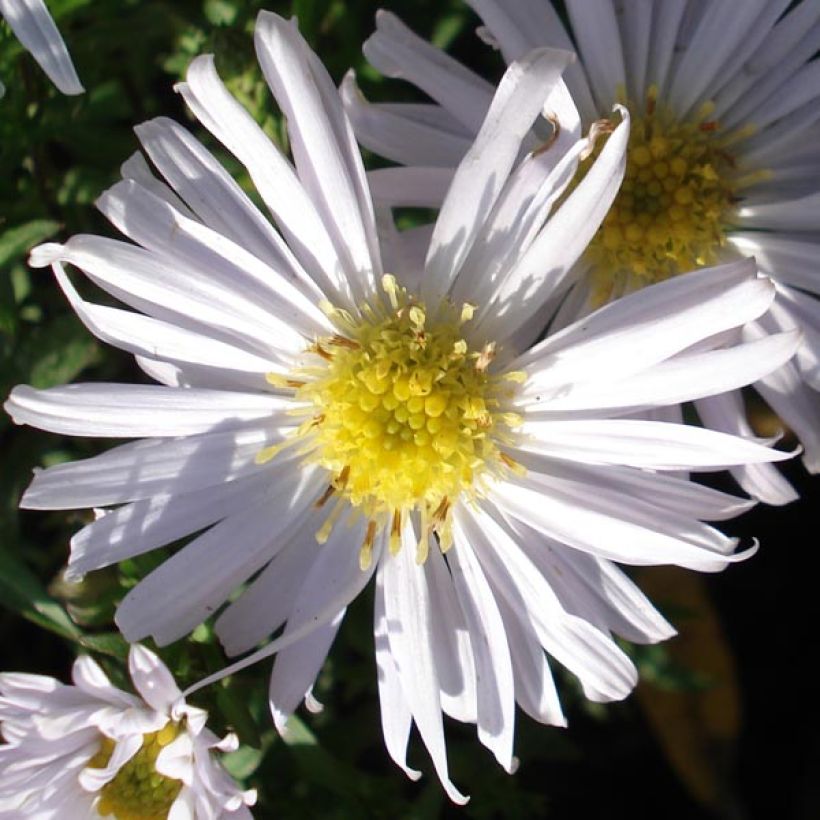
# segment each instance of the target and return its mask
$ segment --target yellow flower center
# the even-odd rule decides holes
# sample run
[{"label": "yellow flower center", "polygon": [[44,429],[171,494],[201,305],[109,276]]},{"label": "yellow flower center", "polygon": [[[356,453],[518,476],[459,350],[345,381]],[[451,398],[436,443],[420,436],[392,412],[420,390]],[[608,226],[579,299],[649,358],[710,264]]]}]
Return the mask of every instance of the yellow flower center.
[{"label": "yellow flower center", "polygon": [[[737,140],[751,135],[750,127],[723,134],[718,123],[709,119],[715,105],[706,102],[691,119],[682,121],[667,107],[656,102],[656,89],[650,88],[643,112],[630,103],[631,126],[625,175],[620,191],[601,227],[588,247],[587,254],[594,266],[594,293],[596,302],[601,303],[618,296],[627,288],[653,283],[696,268],[717,264],[741,188],[766,175],[763,171],[744,177],[738,174],[730,148]],[[594,158],[601,150],[600,143],[592,154]]]},{"label": "yellow flower center", "polygon": [[[179,724],[170,721],[165,727],[157,732],[143,735],[143,743],[138,753],[122,767],[114,778],[102,788],[97,810],[102,817],[113,817],[119,820],[164,820],[183,785],[181,781],[164,776],[156,771],[156,760],[162,748],[171,743],[179,733]],[[92,768],[104,768],[110,760],[115,744],[111,739],[103,737],[100,749],[88,765]]]},{"label": "yellow flower center", "polygon": [[[318,505],[337,495],[337,504],[316,536],[324,542],[345,501],[370,520],[359,563],[369,566],[374,537],[382,527],[389,527],[391,551],[398,550],[403,517],[415,510],[421,514],[422,533],[417,560],[425,560],[428,534],[436,532],[443,551],[451,545],[450,507],[461,494],[475,495],[486,473],[518,467],[498,449],[521,418],[503,409],[516,381],[523,381],[523,373],[490,374],[495,345],[487,344],[480,350],[471,350],[462,335],[462,325],[472,317],[473,308],[466,304],[460,312],[444,303],[432,320],[423,305],[412,300],[390,275],[382,280],[389,304],[363,307],[361,321],[340,310],[329,311],[341,333],[317,341],[310,349],[321,363],[286,378],[272,374],[267,377],[274,386],[294,388],[297,400],[305,402],[309,418],[300,428],[300,436],[311,440],[310,458],[332,473],[331,483]],[[262,452],[257,461],[265,461],[281,449],[281,445]]]}]

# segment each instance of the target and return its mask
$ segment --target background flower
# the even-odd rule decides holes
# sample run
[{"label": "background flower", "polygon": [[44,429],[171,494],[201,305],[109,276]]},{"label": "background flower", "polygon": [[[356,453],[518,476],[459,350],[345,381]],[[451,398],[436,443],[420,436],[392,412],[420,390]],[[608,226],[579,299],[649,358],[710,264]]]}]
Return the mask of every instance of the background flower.
[{"label": "background flower", "polygon": [[86,655],[75,661],[70,686],[48,677],[21,673],[0,673],[0,724],[5,745],[0,746],[0,817],[65,818],[151,816],[187,817],[196,820],[252,817],[246,807],[255,803],[255,792],[241,792],[212,756],[211,750],[228,751],[237,748],[235,735],[220,740],[206,728],[207,713],[187,705],[167,668],[152,652],[135,644],[129,654],[129,672],[139,698],[113,687],[99,665]]}]

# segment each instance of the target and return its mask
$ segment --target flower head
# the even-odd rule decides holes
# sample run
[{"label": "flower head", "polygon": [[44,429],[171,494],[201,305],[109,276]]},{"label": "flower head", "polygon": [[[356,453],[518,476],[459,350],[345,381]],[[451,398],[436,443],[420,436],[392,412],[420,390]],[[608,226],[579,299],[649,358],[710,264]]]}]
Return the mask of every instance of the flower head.
[{"label": "flower head", "polygon": [[[311,688],[348,606],[375,574],[374,629],[385,742],[390,755],[408,773],[406,745],[414,721],[451,798],[465,800],[448,777],[442,713],[477,724],[480,740],[511,770],[515,701],[540,722],[564,723],[545,650],[579,677],[587,696],[602,701],[627,696],[637,671],[611,635],[652,643],[673,630],[614,563],[671,563],[713,572],[750,553],[704,522],[733,516],[750,503],[689,482],[674,473],[785,458],[762,443],[674,424],[622,416],[744,384],[777,366],[794,353],[795,333],[742,344],[731,331],[768,310],[775,292],[747,260],[729,265],[720,274],[669,280],[651,294],[623,299],[533,346],[542,311],[603,220],[622,176],[630,115],[600,126],[613,132],[582,180],[567,194],[579,160],[595,146],[579,136],[561,153],[530,139],[530,129],[571,56],[539,49],[511,65],[455,178],[432,234],[396,235],[385,222],[381,242],[361,160],[337,90],[292,23],[262,12],[254,36],[262,70],[287,120],[293,163],[276,148],[222,85],[209,56],[195,60],[179,90],[200,121],[245,165],[276,224],[271,224],[192,134],[165,118],[136,129],[163,182],[137,157],[128,161],[119,182],[97,204],[136,245],[88,235],[34,249],[32,264],[50,265],[80,318],[97,336],[130,352],[159,385],[81,384],[41,391],[18,386],[5,406],[16,421],[67,434],[144,438],[89,459],[38,472],[22,503],[33,508],[115,507],[73,538],[69,572],[78,575],[197,533],[192,540],[127,594],[116,617],[128,639],[177,640],[219,609],[247,581],[242,593],[221,610],[214,626],[229,655],[245,654],[282,627],[282,635],[231,669],[278,651],[269,688],[272,712],[280,730],[301,700],[318,709]],[[106,307],[83,300],[66,273],[69,263],[134,310]]]},{"label": "flower head", "polygon": [[13,673],[0,673],[0,723],[6,744],[0,747],[0,817],[60,819],[81,817],[127,820],[173,817],[204,818],[251,818],[246,806],[254,804],[254,792],[242,792],[214,759],[212,750],[227,751],[237,748],[235,735],[219,740],[205,727],[207,713],[186,704],[170,673],[155,654],[137,644],[130,649],[129,669],[138,697],[113,687],[100,667],[87,655],[75,661],[71,686],[45,676]]},{"label": "flower head", "polygon": [[[818,117],[817,51],[820,46],[820,7],[811,2],[762,4],[664,3],[566,2],[573,39],[548,0],[521,3],[469,0],[486,25],[480,33],[511,62],[535,47],[577,48],[579,61],[569,67],[545,107],[546,119],[557,128],[559,142],[591,127],[617,103],[629,109],[631,124],[624,180],[605,220],[563,285],[571,291],[556,319],[557,300],[542,317],[543,325],[570,322],[604,303],[673,276],[754,255],[762,272],[776,280],[778,297],[771,311],[743,329],[748,339],[798,327],[805,332],[795,358],[756,382],[755,388],[803,443],[805,466],[814,473],[820,468],[820,334],[818,252],[816,211],[819,185],[817,141],[811,137]],[[367,147],[410,168],[374,172],[375,196],[392,204],[437,205],[490,104],[492,86],[412,33],[393,14],[379,12],[376,32],[363,47],[371,63],[386,75],[411,80],[432,97],[434,105],[368,105],[356,91],[352,76],[345,80],[344,95],[357,135]],[[767,503],[783,504],[797,497],[793,489],[771,465],[743,465],[731,470],[743,489]],[[713,429],[751,436],[740,395],[729,391],[696,402],[702,422]],[[668,418],[681,418],[677,408],[669,408]],[[595,155],[580,167],[583,175]]]},{"label": "flower head", "polygon": [[[47,9],[44,0],[0,0],[0,13],[19,40],[32,55],[44,71],[61,92],[68,95],[82,94],[84,90],[80,82],[62,37]],[[3,93],[3,86],[0,82],[0,97]]]}]

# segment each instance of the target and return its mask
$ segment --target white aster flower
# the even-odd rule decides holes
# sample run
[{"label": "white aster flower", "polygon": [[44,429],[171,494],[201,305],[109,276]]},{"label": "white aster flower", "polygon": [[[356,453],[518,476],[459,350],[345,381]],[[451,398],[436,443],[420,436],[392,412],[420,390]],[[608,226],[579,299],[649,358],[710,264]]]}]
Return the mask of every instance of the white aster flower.
[{"label": "white aster flower", "polygon": [[[665,283],[651,292],[622,299],[533,347],[522,347],[552,291],[598,228],[620,183],[630,127],[626,113],[589,171],[548,222],[545,214],[568,186],[587,140],[576,139],[565,154],[521,147],[571,55],[542,48],[510,66],[447,196],[420,271],[387,244],[398,265],[385,274],[364,170],[337,89],[292,22],[263,11],[254,34],[259,63],[288,123],[293,165],[223,86],[208,55],[195,60],[179,90],[196,116],[247,169],[277,226],[259,211],[209,152],[182,126],[161,117],[136,129],[161,182],[138,155],[123,166],[124,179],[99,199],[100,210],[137,245],[89,235],[34,249],[32,264],[50,265],[81,320],[99,337],[129,352],[160,385],[82,384],[45,390],[17,387],[5,406],[15,420],[64,434],[140,438],[96,457],[39,471],[21,503],[39,509],[117,507],[74,536],[68,572],[76,576],[189,536],[194,539],[128,592],[116,620],[131,641],[151,634],[161,645],[179,639],[234,598],[217,616],[215,630],[230,655],[246,653],[283,627],[283,634],[230,669],[279,651],[270,682],[270,703],[279,729],[304,697],[316,709],[311,689],[347,607],[375,574],[375,641],[384,734],[389,755],[412,777],[404,756],[413,721],[451,798],[465,800],[448,779],[442,713],[477,724],[479,737],[508,771],[512,766],[514,703],[544,723],[565,723],[544,649],[579,678],[588,698],[623,699],[635,684],[636,670],[611,633],[639,642],[664,640],[673,630],[615,564],[673,564],[714,572],[750,553],[702,521],[730,518],[751,503],[689,482],[675,473],[786,458],[760,442],[676,424],[616,417],[630,412],[723,391],[760,377],[792,356],[798,334],[787,333],[743,343],[730,332],[767,311],[775,290],[748,260]],[[93,304],[78,294],[63,267],[70,263],[134,311]]]},{"label": "white aster flower", "polygon": [[[0,0],[0,14],[6,21],[20,42],[32,55],[52,82],[65,94],[72,95],[83,93],[84,89],[80,82],[62,37],[47,9],[44,0]],[[3,86],[0,82],[0,97],[3,93]]]},{"label": "white aster flower", "polygon": [[[632,124],[625,181],[602,227],[563,285],[573,288],[556,320],[558,326],[626,293],[677,274],[750,255],[777,284],[778,297],[771,311],[742,331],[748,339],[800,326],[805,336],[795,358],[756,383],[758,392],[801,439],[807,470],[820,471],[820,331],[820,278],[818,229],[820,222],[820,150],[815,134],[820,115],[820,62],[814,58],[820,48],[820,4],[807,0],[790,6],[789,0],[741,2],[615,2],[611,0],[568,0],[566,6],[572,25],[572,40],[548,0],[467,0],[487,25],[481,32],[510,62],[535,47],[577,48],[581,60],[565,71],[566,88],[558,89],[546,106],[564,133],[574,134],[608,113],[616,100],[629,108]],[[409,31],[395,16],[382,11],[377,18],[377,31],[363,47],[369,61],[385,75],[409,80],[429,94],[436,104],[368,105],[356,91],[352,76],[345,81],[345,97],[358,137],[368,148],[411,168],[403,175],[392,169],[373,174],[374,196],[400,204],[434,205],[440,202],[452,172],[467,151],[492,98],[493,86]],[[793,489],[771,465],[743,465],[731,471],[745,491],[768,503],[783,504],[797,497]],[[713,429],[751,436],[740,394],[731,391],[696,403],[702,422]],[[680,418],[678,408],[669,408],[664,417]]]},{"label": "white aster flower", "polygon": [[74,662],[71,686],[47,676],[17,673],[0,673],[0,725],[5,744],[0,747],[0,818],[51,820],[89,820],[93,818],[199,820],[248,820],[251,816],[246,806],[255,803],[255,791],[243,792],[213,757],[213,750],[230,751],[238,747],[235,735],[220,740],[205,727],[207,712],[187,705],[167,668],[155,654],[136,644],[129,653],[129,671],[139,697],[114,688],[98,664],[86,655]]}]

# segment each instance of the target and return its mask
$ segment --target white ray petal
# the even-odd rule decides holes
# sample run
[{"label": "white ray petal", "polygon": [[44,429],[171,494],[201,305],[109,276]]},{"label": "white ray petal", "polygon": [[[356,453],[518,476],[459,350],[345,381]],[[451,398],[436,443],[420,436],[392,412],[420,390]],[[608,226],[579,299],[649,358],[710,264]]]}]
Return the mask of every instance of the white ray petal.
[{"label": "white ray petal", "polygon": [[63,39],[43,0],[0,0],[0,13],[22,44],[32,55],[50,79],[62,93],[69,95],[83,94],[84,89],[79,79]]},{"label": "white ray petal", "polygon": [[216,427],[223,430],[241,427],[250,422],[288,423],[285,413],[295,405],[291,399],[270,394],[200,389],[178,389],[152,385],[90,383],[76,383],[44,390],[37,390],[26,385],[15,387],[3,407],[17,424],[28,424],[42,429],[67,435],[117,437],[169,437],[204,433]]}]

